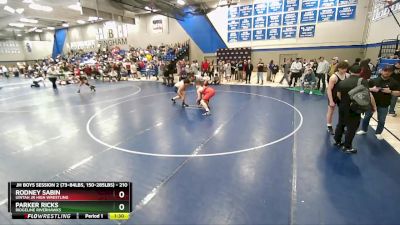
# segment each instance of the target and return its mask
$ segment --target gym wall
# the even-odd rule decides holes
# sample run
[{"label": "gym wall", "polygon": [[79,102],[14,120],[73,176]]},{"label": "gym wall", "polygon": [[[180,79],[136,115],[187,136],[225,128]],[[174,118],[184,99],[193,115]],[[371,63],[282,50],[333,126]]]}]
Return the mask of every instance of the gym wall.
[{"label": "gym wall", "polygon": [[[154,45],[167,44],[171,44],[179,42],[184,42],[190,39],[190,58],[201,60],[203,57],[203,53],[199,47],[192,41],[190,37],[183,29],[176,20],[160,15],[148,15],[135,18],[136,25],[128,24],[128,28],[127,45],[122,45],[122,47],[127,48],[130,46],[146,48],[150,44]],[[73,27],[69,28],[65,45],[64,52],[68,51],[70,49],[71,43],[83,41],[96,40],[96,36],[98,29],[103,27],[104,23],[100,22],[100,23],[91,24],[83,26]],[[155,21],[163,21],[158,27],[152,23]]]},{"label": "gym wall", "polygon": [[[374,60],[376,59],[379,53],[380,48],[378,44],[382,42],[382,40],[389,39],[396,39],[400,33],[400,28],[391,14],[389,14],[382,18],[377,20],[373,20],[373,13],[371,8],[370,21],[367,28],[366,27],[367,35],[366,41],[367,47],[365,56]],[[400,11],[396,11],[395,15],[400,22]]]},{"label": "gym wall", "polygon": [[11,64],[18,61],[29,61],[33,60],[42,59],[50,56],[52,51],[53,45],[53,32],[45,32],[41,33],[37,33],[30,35],[28,35],[23,38],[15,40],[9,41],[0,41],[1,48],[0,51],[0,63],[6,64],[10,63]]},{"label": "gym wall", "polygon": [[[321,22],[313,23],[316,25],[314,37],[306,38],[299,38],[299,32],[297,32],[296,38],[286,39],[254,41],[255,40],[235,42],[228,43],[228,7],[224,7],[218,8],[208,14],[210,20],[228,47],[252,47],[253,51],[252,57],[257,60],[261,57],[266,61],[274,60],[279,61],[280,55],[296,54],[300,57],[311,58],[316,58],[320,56],[324,56],[328,58],[335,56],[352,61],[354,58],[363,56],[363,44],[365,37],[364,28],[368,22],[368,13],[370,0],[358,0],[355,19],[329,22]],[[239,2],[239,6],[244,5],[255,4],[261,2],[256,0],[252,1],[247,0]],[[301,26],[300,21],[297,26]],[[302,1],[300,0],[300,9]]]}]

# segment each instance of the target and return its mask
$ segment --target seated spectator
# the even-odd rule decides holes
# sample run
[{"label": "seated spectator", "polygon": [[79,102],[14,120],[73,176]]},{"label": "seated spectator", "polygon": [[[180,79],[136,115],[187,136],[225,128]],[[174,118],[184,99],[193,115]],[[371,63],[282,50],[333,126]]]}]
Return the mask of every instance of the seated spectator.
[{"label": "seated spectator", "polygon": [[313,70],[312,65],[309,63],[307,63],[305,68],[302,80],[301,87],[301,93],[304,93],[305,86],[307,86],[311,87],[311,89],[309,93],[311,95],[316,86],[316,79],[315,74]]}]

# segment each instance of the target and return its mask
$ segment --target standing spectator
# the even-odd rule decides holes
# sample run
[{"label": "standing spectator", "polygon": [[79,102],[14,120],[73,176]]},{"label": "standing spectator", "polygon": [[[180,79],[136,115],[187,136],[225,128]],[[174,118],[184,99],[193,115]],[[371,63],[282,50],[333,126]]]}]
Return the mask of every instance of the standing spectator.
[{"label": "standing spectator", "polygon": [[290,74],[290,68],[292,63],[292,59],[286,59],[285,57],[284,61],[284,65],[282,66],[283,68],[283,76],[280,82],[278,83],[282,85],[284,78],[289,86],[290,84],[290,78],[289,80]]},{"label": "standing spectator", "polygon": [[207,59],[203,59],[205,60],[203,61],[201,66],[202,70],[201,69],[202,73],[201,76],[205,76],[203,75],[209,71],[209,63]]},{"label": "standing spectator", "polygon": [[330,134],[333,135],[334,133],[332,125],[334,111],[336,106],[338,103],[337,92],[339,83],[346,79],[349,75],[348,76],[347,71],[349,66],[347,62],[344,61],[340,63],[337,66],[338,71],[331,76],[329,80],[327,92],[328,102],[328,106],[326,118],[327,118],[327,129]]},{"label": "standing spectator", "polygon": [[264,77],[264,63],[263,63],[261,58],[260,57],[259,62],[257,66],[257,84],[259,84],[263,85]]},{"label": "standing spectator", "polygon": [[[357,86],[361,78],[360,77],[361,68],[358,66],[353,66],[350,70],[351,76],[347,79],[341,82],[338,86],[338,90],[337,94],[339,101],[339,119],[338,124],[336,128],[335,135],[335,146],[342,146],[342,137],[344,133],[345,128],[347,128],[345,135],[345,140],[343,144],[343,151],[346,153],[357,153],[357,150],[353,148],[352,143],[353,140],[360,123],[361,114],[352,111],[351,106],[351,100],[348,92]],[[376,107],[374,99],[371,93],[372,111],[376,111]],[[369,82],[363,79],[362,80],[361,84],[367,87]],[[339,64],[338,67],[339,70],[343,70],[343,66]],[[340,72],[344,74],[344,71]]]},{"label": "standing spectator", "polygon": [[[298,80],[301,76],[301,72],[303,67],[302,63],[300,62],[300,58],[296,58],[296,59],[292,64],[290,69],[291,75],[289,86],[289,87],[293,85],[293,87],[296,87],[296,84]],[[293,79],[294,79],[294,83],[293,84]]]},{"label": "standing spectator", "polygon": [[362,61],[359,64],[360,68],[361,66],[361,71],[360,76],[364,79],[369,80],[371,78],[372,72],[369,65],[369,61],[367,59]]},{"label": "standing spectator", "polygon": [[[400,96],[400,85],[395,79],[391,77],[393,73],[393,67],[390,66],[383,69],[380,77],[373,79],[369,81],[370,90],[374,97],[376,103],[377,109],[378,125],[375,133],[378,140],[383,140],[382,133],[384,128],[386,117],[388,113],[389,107],[391,103],[392,96]],[[356,134],[362,135],[366,134],[368,129],[369,123],[374,113],[370,110],[365,113],[364,118],[362,122],[362,129]]]},{"label": "standing spectator", "polygon": [[244,69],[246,73],[246,84],[250,84],[251,78],[251,74],[254,68],[252,62],[251,64],[251,60],[248,60],[246,65],[244,68]]},{"label": "standing spectator", "polygon": [[272,82],[275,82],[275,79],[276,75],[279,71],[279,66],[273,62],[273,59],[272,61],[272,68],[270,69],[271,71],[271,78],[270,78]]},{"label": "standing spectator", "polygon": [[[210,78],[212,78],[214,75],[215,67],[214,60],[212,60],[210,64],[208,73]],[[197,63],[197,60],[196,61]],[[198,64],[197,65],[198,67]]]},{"label": "standing spectator", "polygon": [[361,58],[356,58],[354,63],[350,68],[356,65],[360,66]]},{"label": "standing spectator", "polygon": [[222,80],[224,76],[224,68],[225,62],[221,60],[218,62],[218,71],[219,81],[223,81]]},{"label": "standing spectator", "polygon": [[241,60],[239,60],[237,66],[237,72],[238,70],[237,74],[237,78],[236,78],[240,83],[243,79],[243,61]]},{"label": "standing spectator", "polygon": [[[395,111],[397,100],[398,102],[398,96],[392,96],[391,103],[389,110],[389,115],[393,117],[396,117],[397,115]],[[392,75],[392,78],[395,80],[400,84],[400,62],[397,62],[394,67],[394,71]]]},{"label": "standing spectator", "polygon": [[193,61],[190,67],[191,72],[196,76],[198,75],[199,71],[197,60],[193,60]]},{"label": "standing spectator", "polygon": [[319,59],[318,68],[317,66],[316,75],[318,79],[317,88],[319,91],[322,82],[322,88],[321,92],[324,93],[325,93],[326,87],[326,82],[325,84],[326,77],[328,74],[330,67],[329,62],[324,59],[325,58],[321,56]]},{"label": "standing spectator", "polygon": [[9,72],[6,66],[4,64],[2,67],[2,72],[3,74],[6,78],[10,78],[9,77],[8,71]]},{"label": "standing spectator", "polygon": [[305,85],[307,85],[311,86],[311,89],[309,93],[311,95],[313,92],[316,82],[315,74],[312,68],[312,67],[311,63],[307,63],[305,68],[301,83],[301,89],[300,93],[304,93]]},{"label": "standing spectator", "polygon": [[231,80],[231,68],[232,70],[231,65],[229,59],[224,66],[225,74],[225,78],[227,82],[230,82]]}]

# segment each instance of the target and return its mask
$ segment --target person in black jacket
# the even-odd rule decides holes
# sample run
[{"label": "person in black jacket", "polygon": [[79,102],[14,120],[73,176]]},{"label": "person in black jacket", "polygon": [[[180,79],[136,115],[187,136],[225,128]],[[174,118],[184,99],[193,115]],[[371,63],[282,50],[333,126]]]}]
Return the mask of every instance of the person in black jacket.
[{"label": "person in black jacket", "polygon": [[[338,109],[339,117],[338,124],[336,128],[334,138],[336,146],[343,146],[342,150],[346,153],[357,153],[357,151],[352,145],[353,140],[360,123],[361,118],[361,114],[354,112],[351,108],[351,100],[348,92],[357,86],[360,79],[362,79],[361,84],[368,88],[368,81],[360,77],[361,67],[357,65],[350,68],[351,76],[338,84],[338,88],[337,92],[339,111]],[[371,98],[372,111],[375,112],[376,108],[375,102],[372,94],[370,94]],[[344,133],[345,133],[345,140],[342,144],[342,137]],[[347,128],[346,133],[343,131]]]},{"label": "person in black jacket", "polygon": [[[387,114],[388,114],[390,103],[391,105],[392,96],[400,96],[400,85],[395,79],[391,77],[393,73],[393,66],[388,66],[383,69],[380,77],[373,79],[369,81],[370,90],[374,97],[377,107],[378,126],[377,127],[375,133],[378,140],[383,140],[381,133],[383,132],[385,124]],[[365,115],[362,124],[362,129],[356,134],[361,135],[366,134],[368,129],[369,123],[373,115],[373,111],[369,111],[365,113]]]},{"label": "person in black jacket", "polygon": [[248,60],[247,63],[244,68],[246,73],[246,84],[250,84],[251,76],[251,74],[254,68],[252,62],[251,64],[251,60]]}]

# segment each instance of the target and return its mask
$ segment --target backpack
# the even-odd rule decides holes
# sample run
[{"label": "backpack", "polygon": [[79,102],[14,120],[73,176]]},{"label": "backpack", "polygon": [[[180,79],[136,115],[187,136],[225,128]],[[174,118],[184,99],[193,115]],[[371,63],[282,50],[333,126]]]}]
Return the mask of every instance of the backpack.
[{"label": "backpack", "polygon": [[363,85],[362,84],[363,78],[359,78],[358,82],[356,87],[349,91],[349,96],[351,101],[350,108],[352,111],[359,114],[367,112],[370,108],[370,102],[371,102],[369,89]]}]

